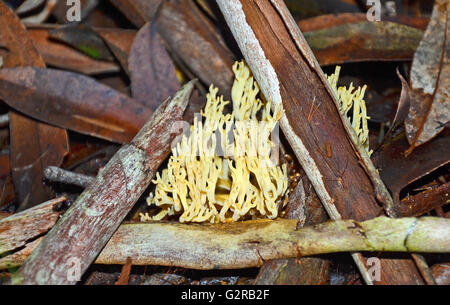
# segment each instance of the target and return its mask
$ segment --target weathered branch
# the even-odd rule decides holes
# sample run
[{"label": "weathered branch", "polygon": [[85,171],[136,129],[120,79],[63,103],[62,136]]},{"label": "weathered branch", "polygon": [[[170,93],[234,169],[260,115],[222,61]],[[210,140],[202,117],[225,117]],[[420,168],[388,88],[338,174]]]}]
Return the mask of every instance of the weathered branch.
[{"label": "weathered branch", "polygon": [[23,246],[30,240],[41,234],[45,233],[53,227],[59,218],[60,213],[57,208],[59,204],[63,203],[67,199],[64,197],[60,197],[46,202],[34,207],[0,220],[0,255],[8,251],[10,251]]},{"label": "weathered branch", "polygon": [[50,181],[55,182],[70,184],[78,186],[85,188],[95,181],[95,177],[93,177],[73,172],[58,167],[52,166],[48,166],[44,171],[44,178]]},{"label": "weathered branch", "polygon": [[181,119],[193,88],[193,81],[182,88],[173,98],[166,101],[158,108],[131,143],[123,146],[100,172],[95,180],[78,198],[57,224],[50,232],[17,273],[11,283],[36,284],[73,284],[77,281],[68,276],[70,261],[77,261],[81,274],[86,270],[111,237],[132,207],[147,187],[160,164],[169,155],[171,142],[175,135],[171,134],[172,123]]},{"label": "weathered branch", "polygon": [[[359,221],[373,218],[381,214],[377,201],[381,202],[389,215],[395,216],[392,199],[366,152],[356,140],[356,136],[347,119],[340,115],[336,98],[314,56],[283,1],[277,0],[221,0],[217,2],[229,27],[266,98],[272,100],[273,104],[281,104],[286,114],[279,122],[283,132],[331,218],[336,219],[355,219]],[[383,271],[381,284],[415,284],[423,281],[412,260],[400,260],[382,259]],[[371,282],[363,257],[359,254],[352,254],[367,284]],[[308,117],[314,104],[319,106],[312,117]]]},{"label": "weathered branch", "polygon": [[[95,261],[99,264],[125,264],[128,257],[132,257],[133,265],[153,265],[176,266],[197,269],[229,269],[261,266],[267,260],[282,258],[290,258],[328,253],[350,251],[372,251],[419,252],[446,253],[450,252],[450,219],[434,217],[392,219],[385,217],[380,217],[362,222],[352,220],[345,220],[330,222],[314,226],[297,229],[298,221],[285,219],[252,221],[222,224],[208,224],[152,223],[133,223],[121,225]],[[14,262],[9,260],[10,266],[21,264],[20,257]],[[6,267],[0,259],[0,268]]]}]

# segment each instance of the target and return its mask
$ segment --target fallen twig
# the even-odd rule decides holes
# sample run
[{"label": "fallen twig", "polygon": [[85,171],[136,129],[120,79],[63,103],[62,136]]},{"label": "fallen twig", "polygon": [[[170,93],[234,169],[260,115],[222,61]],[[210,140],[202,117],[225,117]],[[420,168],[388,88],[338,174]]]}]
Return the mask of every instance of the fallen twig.
[{"label": "fallen twig", "polygon": [[[344,220],[329,222],[314,226],[297,229],[298,221],[284,219],[251,221],[222,224],[208,224],[152,223],[131,223],[121,225],[97,258],[96,264],[125,264],[128,257],[132,258],[134,265],[152,265],[175,266],[196,269],[234,269],[260,266],[267,260],[283,258],[290,258],[336,252],[371,251],[417,252],[450,253],[450,219],[434,217],[390,219],[384,216],[362,222],[352,220]],[[23,261],[23,256],[13,263],[20,265]],[[5,268],[2,260],[0,260],[0,268]]]},{"label": "fallen twig", "polygon": [[58,167],[50,166],[44,170],[44,178],[50,181],[55,182],[70,184],[78,186],[85,188],[95,181],[95,177],[93,177],[70,171]]}]

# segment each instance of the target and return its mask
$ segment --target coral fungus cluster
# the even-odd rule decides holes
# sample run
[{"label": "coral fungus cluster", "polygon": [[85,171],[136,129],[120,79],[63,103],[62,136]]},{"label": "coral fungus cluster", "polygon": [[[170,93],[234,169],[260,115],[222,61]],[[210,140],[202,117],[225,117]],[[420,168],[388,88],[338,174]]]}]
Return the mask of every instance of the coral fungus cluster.
[{"label": "coral fungus cluster", "polygon": [[141,214],[141,220],[161,220],[167,215],[179,215],[179,222],[223,222],[262,217],[276,218],[280,207],[284,202],[285,195],[288,188],[288,175],[286,165],[280,166],[272,160],[274,143],[271,139],[271,134],[282,115],[281,107],[274,107],[272,112],[270,102],[265,102],[258,97],[259,88],[245,62],[234,63],[235,80],[232,89],[232,113],[224,114],[225,106],[229,103],[217,95],[218,89],[211,86],[208,94],[205,108],[202,113],[203,119],[195,118],[189,135],[183,135],[182,139],[173,150],[167,168],[152,181],[156,186],[154,193],[147,199],[148,204],[157,206],[162,210],[152,218],[147,214]]}]

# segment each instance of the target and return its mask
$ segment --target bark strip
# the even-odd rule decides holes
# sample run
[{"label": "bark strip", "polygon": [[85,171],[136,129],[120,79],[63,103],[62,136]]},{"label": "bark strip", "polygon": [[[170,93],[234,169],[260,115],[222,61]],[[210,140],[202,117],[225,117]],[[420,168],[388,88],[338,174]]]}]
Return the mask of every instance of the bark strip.
[{"label": "bark strip", "polygon": [[76,280],[68,276],[68,272],[74,272],[70,269],[74,261],[82,274],[94,260],[119,226],[122,221],[149,184],[156,170],[169,153],[171,142],[175,135],[171,133],[172,123],[181,119],[193,88],[193,81],[186,85],[175,95],[173,99],[169,99],[161,105],[132,141],[119,150],[99,173],[96,179],[78,198],[57,224],[47,235],[43,241],[27,260],[11,283],[34,284],[75,284]]},{"label": "bark strip", "polygon": [[[392,199],[364,149],[357,144],[355,133],[347,120],[340,115],[335,97],[321,69],[302,34],[283,2],[276,0],[244,0],[217,1],[220,8],[234,36],[262,91],[267,99],[271,99],[274,104],[282,104],[285,114],[280,123],[282,129],[298,159],[308,176],[329,215],[333,219],[347,219],[364,220],[373,218],[381,214],[377,201],[381,202],[390,216],[395,216],[392,206]],[[397,260],[382,259],[382,280],[377,284],[411,284],[424,283],[411,259]],[[371,282],[361,254],[352,254],[366,282]],[[314,102],[320,106],[311,119],[307,116]],[[326,153],[327,141],[332,150],[332,158],[328,157]]]}]

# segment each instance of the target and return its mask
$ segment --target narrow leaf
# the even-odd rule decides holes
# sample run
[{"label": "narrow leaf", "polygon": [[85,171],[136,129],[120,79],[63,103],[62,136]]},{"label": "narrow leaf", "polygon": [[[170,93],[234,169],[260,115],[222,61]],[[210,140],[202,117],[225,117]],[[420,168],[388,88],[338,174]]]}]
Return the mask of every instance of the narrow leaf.
[{"label": "narrow leaf", "polygon": [[132,95],[137,101],[153,110],[157,108],[162,101],[171,96],[178,90],[180,86],[173,63],[162,44],[157,32],[156,24],[153,22],[145,25],[137,34],[132,46],[129,59],[129,67],[131,79]]},{"label": "narrow leaf", "polygon": [[37,119],[82,133],[121,143],[128,143],[151,115],[151,111],[130,98],[88,77],[78,74],[50,69],[32,68],[17,68],[15,69],[4,69],[0,71],[0,97],[12,107],[24,113]]}]

